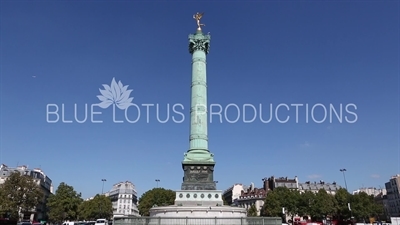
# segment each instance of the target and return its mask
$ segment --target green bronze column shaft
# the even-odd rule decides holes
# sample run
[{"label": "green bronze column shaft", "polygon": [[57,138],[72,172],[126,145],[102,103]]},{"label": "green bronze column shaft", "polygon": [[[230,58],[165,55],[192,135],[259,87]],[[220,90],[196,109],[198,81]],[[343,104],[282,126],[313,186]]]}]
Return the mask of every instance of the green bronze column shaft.
[{"label": "green bronze column shaft", "polygon": [[189,35],[189,51],[192,55],[192,72],[191,95],[191,105],[190,112],[191,116],[190,125],[190,135],[189,139],[190,145],[189,149],[185,155],[184,161],[189,162],[214,162],[213,158],[213,154],[210,153],[208,149],[207,108],[207,90],[206,67],[206,56],[209,51],[210,35],[204,35],[199,28],[196,33]]},{"label": "green bronze column shaft", "polygon": [[[191,95],[191,105],[190,112],[191,116],[190,133],[190,151],[195,150],[203,150],[208,151],[207,112],[207,93],[206,70],[206,53],[202,47],[205,48],[206,43],[200,43],[204,46],[190,46],[190,51],[192,54],[192,72]],[[204,42],[208,40],[200,33],[197,37],[198,42]],[[195,42],[195,38],[191,40]]]}]

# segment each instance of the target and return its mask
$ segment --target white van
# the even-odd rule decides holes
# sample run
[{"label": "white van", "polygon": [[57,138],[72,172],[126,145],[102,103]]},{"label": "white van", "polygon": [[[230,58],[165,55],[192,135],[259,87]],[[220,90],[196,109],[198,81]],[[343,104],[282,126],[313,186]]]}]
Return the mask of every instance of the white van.
[{"label": "white van", "polygon": [[108,225],[108,221],[105,219],[97,219],[95,223],[95,225]]}]

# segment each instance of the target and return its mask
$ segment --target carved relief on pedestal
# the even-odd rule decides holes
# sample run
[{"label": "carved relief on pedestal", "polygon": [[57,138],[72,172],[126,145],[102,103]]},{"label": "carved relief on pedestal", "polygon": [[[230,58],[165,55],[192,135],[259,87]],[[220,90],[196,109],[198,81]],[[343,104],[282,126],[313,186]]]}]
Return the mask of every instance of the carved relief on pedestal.
[{"label": "carved relief on pedestal", "polygon": [[214,177],[212,175],[213,171],[213,167],[211,166],[186,166],[184,167],[185,175],[185,181],[190,182],[213,182],[212,178]]},{"label": "carved relief on pedestal", "polygon": [[190,174],[188,177],[187,181],[192,182],[196,182],[207,181],[208,179],[208,174]]}]

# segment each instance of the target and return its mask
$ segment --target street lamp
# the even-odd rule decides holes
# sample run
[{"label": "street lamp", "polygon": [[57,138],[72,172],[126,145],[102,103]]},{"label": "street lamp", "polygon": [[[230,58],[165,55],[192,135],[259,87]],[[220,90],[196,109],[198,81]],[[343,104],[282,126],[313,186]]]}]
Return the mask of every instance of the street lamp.
[{"label": "street lamp", "polygon": [[104,182],[108,181],[105,179],[101,179],[102,183],[102,196],[103,194],[104,186]]},{"label": "street lamp", "polygon": [[158,188],[158,184],[160,181],[161,180],[157,179],[155,180],[157,184],[157,188]]},{"label": "street lamp", "polygon": [[[347,170],[344,168],[339,170],[341,171],[339,172],[342,172],[344,179],[346,190],[346,191],[350,193],[348,190],[347,184],[346,180],[345,173]],[[353,218],[351,206],[350,201],[350,199],[348,199],[348,208],[351,214],[351,219]]]}]

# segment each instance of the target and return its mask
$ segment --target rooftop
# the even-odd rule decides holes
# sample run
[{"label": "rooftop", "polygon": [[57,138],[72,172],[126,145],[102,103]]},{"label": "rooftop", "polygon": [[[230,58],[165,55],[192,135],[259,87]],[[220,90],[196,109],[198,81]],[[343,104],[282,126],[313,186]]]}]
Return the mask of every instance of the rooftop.
[{"label": "rooftop", "polygon": [[299,183],[299,189],[302,190],[318,190],[322,189],[329,190],[335,191],[333,190],[338,190],[342,187],[338,185],[337,186],[336,182],[330,183],[325,183],[325,182],[321,180],[320,182],[312,182],[308,181],[304,183]]}]

